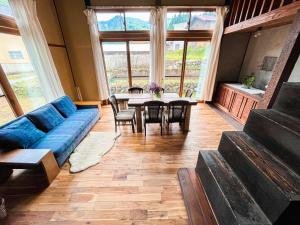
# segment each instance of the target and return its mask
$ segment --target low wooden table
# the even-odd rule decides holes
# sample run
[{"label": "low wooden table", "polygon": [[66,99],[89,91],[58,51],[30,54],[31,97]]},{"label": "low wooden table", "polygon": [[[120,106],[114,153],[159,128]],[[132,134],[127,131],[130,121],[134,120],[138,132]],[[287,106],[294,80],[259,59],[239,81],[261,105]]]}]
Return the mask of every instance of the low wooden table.
[{"label": "low wooden table", "polygon": [[185,131],[189,131],[190,118],[191,110],[191,106],[197,104],[196,100],[191,98],[181,97],[176,93],[166,93],[162,94],[160,99],[158,99],[152,95],[148,93],[144,94],[115,94],[115,95],[117,99],[121,104],[121,108],[124,107],[124,103],[128,102],[128,106],[135,107],[136,112],[137,132],[141,133],[142,131],[142,107],[143,105],[146,101],[157,100],[163,101],[166,106],[170,101],[179,100],[186,100],[190,102],[189,106],[187,108],[186,116],[183,129]]},{"label": "low wooden table", "polygon": [[46,176],[48,185],[53,181],[58,174],[60,169],[59,168],[52,151],[48,149],[15,149],[17,150],[6,151],[0,153],[0,168],[11,169],[33,169],[41,166]]}]

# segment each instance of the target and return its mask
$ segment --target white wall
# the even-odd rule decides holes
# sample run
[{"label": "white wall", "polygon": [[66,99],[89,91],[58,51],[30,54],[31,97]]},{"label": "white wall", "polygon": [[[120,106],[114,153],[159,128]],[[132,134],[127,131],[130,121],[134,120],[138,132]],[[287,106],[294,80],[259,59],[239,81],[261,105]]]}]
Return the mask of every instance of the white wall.
[{"label": "white wall", "polygon": [[272,75],[272,71],[262,71],[261,68],[265,56],[279,57],[280,54],[288,33],[289,31],[290,25],[285,25],[283,26],[277,27],[261,31],[261,35],[259,37],[255,38],[253,34],[251,36],[242,67],[239,79],[239,82],[243,80],[244,76],[249,75],[254,72],[256,76],[256,80],[254,86],[255,87],[263,90],[270,80]]}]

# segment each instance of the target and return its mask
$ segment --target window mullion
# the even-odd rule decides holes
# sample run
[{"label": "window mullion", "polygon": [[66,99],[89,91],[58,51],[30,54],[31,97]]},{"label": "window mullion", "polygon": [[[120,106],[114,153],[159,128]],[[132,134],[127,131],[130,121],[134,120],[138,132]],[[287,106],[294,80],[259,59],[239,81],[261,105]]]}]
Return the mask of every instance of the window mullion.
[{"label": "window mullion", "polygon": [[126,41],[126,47],[127,59],[128,73],[128,77],[129,87],[132,87],[132,80],[131,65],[130,52],[129,41]]},{"label": "window mullion", "polygon": [[182,62],[181,75],[180,84],[179,95],[182,96],[183,88],[184,79],[185,73],[186,59],[187,49],[187,45],[188,41],[186,39],[184,42],[184,46],[183,53]]}]

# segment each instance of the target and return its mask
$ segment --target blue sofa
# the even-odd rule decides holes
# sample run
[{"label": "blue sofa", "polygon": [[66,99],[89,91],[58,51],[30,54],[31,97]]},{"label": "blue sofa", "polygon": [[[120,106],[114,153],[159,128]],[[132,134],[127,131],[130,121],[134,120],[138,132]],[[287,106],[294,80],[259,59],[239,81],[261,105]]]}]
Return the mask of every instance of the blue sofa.
[{"label": "blue sofa", "polygon": [[76,106],[68,96],[64,96],[56,100],[22,116],[0,127],[0,151],[7,151],[18,148],[31,149],[51,149],[59,166],[61,167],[68,157],[76,147],[100,118],[100,112],[97,105],[78,105]]}]

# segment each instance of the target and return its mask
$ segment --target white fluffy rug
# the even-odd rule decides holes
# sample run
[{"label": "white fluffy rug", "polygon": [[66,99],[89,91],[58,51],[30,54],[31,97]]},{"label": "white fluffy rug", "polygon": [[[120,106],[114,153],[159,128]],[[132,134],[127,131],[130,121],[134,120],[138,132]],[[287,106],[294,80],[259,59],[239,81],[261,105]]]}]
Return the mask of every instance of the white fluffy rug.
[{"label": "white fluffy rug", "polygon": [[69,161],[71,165],[70,170],[71,173],[74,173],[82,171],[90,167],[99,163],[102,156],[106,154],[113,146],[116,140],[120,135],[120,133],[110,132],[90,132],[85,138],[77,147],[71,155]]}]

